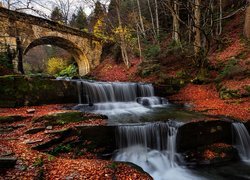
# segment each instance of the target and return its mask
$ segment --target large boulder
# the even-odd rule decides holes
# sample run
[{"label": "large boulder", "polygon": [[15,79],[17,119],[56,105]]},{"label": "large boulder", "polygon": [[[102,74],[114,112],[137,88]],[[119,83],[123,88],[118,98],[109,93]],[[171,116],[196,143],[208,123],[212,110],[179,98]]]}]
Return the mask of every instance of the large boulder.
[{"label": "large boulder", "polygon": [[36,105],[56,103],[78,103],[78,97],[77,88],[74,82],[66,81],[61,81],[54,79],[44,77],[36,76],[28,76],[12,75],[7,76],[0,76],[0,82],[1,86],[0,91],[0,107],[14,107],[28,105]]},{"label": "large boulder", "polygon": [[216,143],[221,143],[232,144],[232,134],[231,121],[215,120],[213,121],[209,121],[191,122],[184,125],[180,127],[178,133],[177,138],[178,142],[177,143],[178,148],[177,146],[178,151],[183,152],[189,150],[194,149],[198,147],[204,146]]}]

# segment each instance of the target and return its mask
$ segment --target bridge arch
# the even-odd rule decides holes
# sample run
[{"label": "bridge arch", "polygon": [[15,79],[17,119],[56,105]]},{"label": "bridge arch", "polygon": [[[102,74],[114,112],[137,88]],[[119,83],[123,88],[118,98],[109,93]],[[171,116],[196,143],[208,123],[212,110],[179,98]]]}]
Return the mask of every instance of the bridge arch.
[{"label": "bridge arch", "polygon": [[39,38],[32,41],[24,50],[24,55],[25,55],[33,48],[40,45],[53,45],[61,48],[65,50],[71,54],[74,58],[75,59],[79,69],[79,75],[83,75],[87,74],[90,70],[90,65],[89,61],[86,56],[79,47],[69,40],[66,39],[61,37],[53,36],[45,36],[40,38]]}]

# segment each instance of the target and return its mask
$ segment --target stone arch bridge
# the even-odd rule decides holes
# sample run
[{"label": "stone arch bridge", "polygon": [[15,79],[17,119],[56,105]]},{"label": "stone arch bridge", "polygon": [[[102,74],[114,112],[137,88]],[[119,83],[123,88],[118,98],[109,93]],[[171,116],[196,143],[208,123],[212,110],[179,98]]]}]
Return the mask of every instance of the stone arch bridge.
[{"label": "stone arch bridge", "polygon": [[40,45],[44,45],[48,44],[57,46],[62,48],[69,52],[73,56],[76,61],[78,65],[80,75],[84,75],[94,68],[100,63],[100,59],[102,51],[102,44],[100,39],[93,35],[89,33],[84,32],[77,29],[66,26],[59,23],[38,17],[19,12],[13,11],[0,7],[0,43],[8,45],[11,45],[12,48],[20,47],[17,58],[15,58],[17,62],[15,69],[21,66],[22,68],[22,57],[31,49],[36,46]]}]

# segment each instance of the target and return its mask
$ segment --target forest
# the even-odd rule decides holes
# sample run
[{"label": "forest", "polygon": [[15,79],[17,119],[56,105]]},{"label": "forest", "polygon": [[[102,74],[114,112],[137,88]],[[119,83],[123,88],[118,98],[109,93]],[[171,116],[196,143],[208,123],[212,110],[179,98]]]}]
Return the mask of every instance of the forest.
[{"label": "forest", "polygon": [[144,179],[168,180],[239,179],[250,179],[250,14],[250,0],[244,0],[184,0],[47,0],[43,2],[36,0],[1,0],[0,5],[0,179]]}]

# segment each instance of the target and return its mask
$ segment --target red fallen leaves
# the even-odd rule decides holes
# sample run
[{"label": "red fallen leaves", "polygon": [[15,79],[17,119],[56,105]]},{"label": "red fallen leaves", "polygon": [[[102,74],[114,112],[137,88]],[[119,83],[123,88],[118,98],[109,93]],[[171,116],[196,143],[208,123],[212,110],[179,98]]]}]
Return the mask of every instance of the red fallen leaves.
[{"label": "red fallen leaves", "polygon": [[193,105],[192,110],[205,112],[205,113],[213,115],[220,115],[231,116],[244,121],[248,120],[250,116],[250,98],[242,98],[240,103],[234,103],[234,101],[230,100],[221,100],[217,91],[215,87],[216,86],[212,84],[204,85],[200,85],[188,84],[187,86],[182,89],[181,89],[179,93],[170,97],[171,100],[176,100],[186,102],[191,102]]},{"label": "red fallen leaves", "polygon": [[127,81],[150,82],[154,82],[156,77],[152,77],[144,78],[138,77],[137,72],[138,67],[140,63],[140,60],[137,58],[133,58],[135,59],[131,59],[131,66],[128,70],[126,67],[123,63],[116,64],[118,63],[114,61],[116,60],[108,59],[104,60],[96,69],[92,71],[90,75],[94,76],[97,79],[101,81],[118,81],[122,82]]},{"label": "red fallen leaves", "polygon": [[[208,146],[206,150],[205,149],[202,155],[202,157],[206,160],[211,160],[217,158],[224,158],[228,155],[226,153],[226,149],[232,148],[231,147],[231,145],[220,143],[215,143],[215,144]],[[216,149],[220,151],[216,152]]]},{"label": "red fallen leaves", "polygon": [[[40,116],[50,113],[63,111],[62,109],[62,105],[56,104],[50,104],[52,105],[35,106],[24,107],[16,108],[0,108],[0,116],[16,115],[27,116]],[[31,115],[26,113],[27,109],[35,109],[36,111]]]},{"label": "red fallen leaves", "polygon": [[130,168],[130,166],[123,164],[118,164],[118,163],[113,166],[113,162],[106,161],[102,160],[73,160],[58,158],[56,158],[52,163],[48,164],[45,168],[45,173],[47,178],[50,179],[59,179],[63,177],[70,177],[78,179],[94,179],[92,180],[101,179],[109,180],[116,179],[131,179],[135,180],[140,179],[152,179],[147,176],[134,169]]},{"label": "red fallen leaves", "polygon": [[[52,136],[45,134],[44,131],[33,134],[24,134],[25,131],[33,126],[31,119],[33,118],[31,116],[25,120],[7,125],[13,125],[24,124],[25,126],[7,134],[0,134],[0,155],[9,152],[13,152],[14,156],[18,158],[17,165],[21,168],[8,169],[0,173],[0,179],[36,179],[39,173],[43,172],[46,179],[63,179],[67,178],[80,179],[94,179],[92,180],[101,179],[109,180],[116,179],[125,179],[123,180],[131,179],[135,180],[140,179],[153,179],[143,173],[142,173],[128,165],[118,164],[114,167],[111,165],[115,162],[101,160],[97,159],[94,153],[97,153],[103,149],[94,149],[93,153],[88,152],[87,149],[83,152],[85,154],[77,159],[67,159],[72,156],[68,153],[62,154],[62,158],[53,157],[44,153],[30,149],[30,145],[26,144],[24,140],[33,140],[42,139],[46,142]],[[15,115],[17,114],[26,116],[26,110],[32,108],[37,109],[33,116],[39,116],[54,112],[60,112],[62,107],[61,105],[46,105],[44,106],[0,109],[0,116]],[[61,126],[54,126],[52,130],[56,130],[68,128],[83,124],[94,125],[103,125],[107,122],[102,119],[96,119],[87,121],[75,123],[71,123]],[[87,145],[92,142],[86,140],[85,144]],[[73,136],[66,139],[67,141],[71,138],[78,138]]]}]

